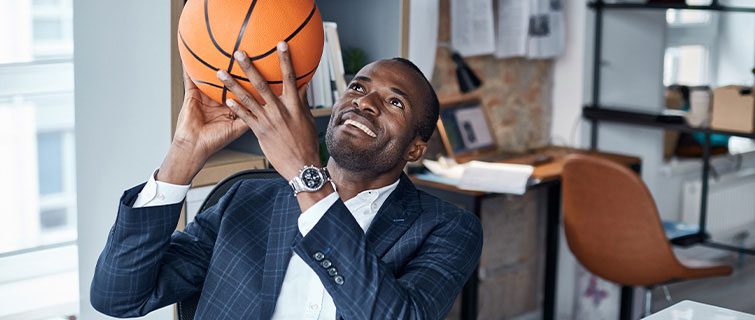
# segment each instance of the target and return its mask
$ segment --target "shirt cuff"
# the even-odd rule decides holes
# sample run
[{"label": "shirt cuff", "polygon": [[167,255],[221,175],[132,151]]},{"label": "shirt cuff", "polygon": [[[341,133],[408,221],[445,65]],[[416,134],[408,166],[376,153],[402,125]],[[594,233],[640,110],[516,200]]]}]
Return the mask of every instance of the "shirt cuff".
[{"label": "shirt cuff", "polygon": [[322,217],[327,211],[339,198],[339,194],[337,192],[333,192],[317,202],[301,214],[298,219],[298,224],[299,230],[302,236],[306,236],[309,231],[317,224]]},{"label": "shirt cuff", "polygon": [[173,184],[156,180],[155,177],[159,169],[156,169],[149,178],[147,182],[138,195],[132,207],[134,208],[147,207],[166,205],[175,204],[183,201],[191,185],[181,185]]}]

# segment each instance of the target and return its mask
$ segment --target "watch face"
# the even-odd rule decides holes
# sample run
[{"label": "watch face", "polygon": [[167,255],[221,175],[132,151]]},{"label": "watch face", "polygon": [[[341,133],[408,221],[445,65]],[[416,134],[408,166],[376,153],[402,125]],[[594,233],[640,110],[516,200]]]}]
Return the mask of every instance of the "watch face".
[{"label": "watch face", "polygon": [[307,188],[311,189],[318,188],[323,184],[323,178],[318,169],[314,168],[307,168],[301,173],[301,178]]}]

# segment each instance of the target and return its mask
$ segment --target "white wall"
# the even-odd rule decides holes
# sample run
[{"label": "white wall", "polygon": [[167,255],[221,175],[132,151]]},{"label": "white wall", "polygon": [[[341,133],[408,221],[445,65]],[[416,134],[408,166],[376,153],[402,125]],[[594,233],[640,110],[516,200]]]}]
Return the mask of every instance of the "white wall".
[{"label": "white wall", "polygon": [[[170,144],[170,45],[170,2],[142,0],[116,1],[78,0],[74,2],[76,137],[77,151],[79,278],[81,319],[100,319],[107,318],[94,310],[89,302],[89,289],[97,257],[103,247],[109,230],[115,219],[118,202],[122,191],[143,181],[160,163]],[[170,307],[149,315],[148,319],[173,319]]]},{"label": "white wall", "polygon": [[[719,55],[717,61],[717,69],[716,82],[713,86],[721,86],[734,84],[743,85],[753,85],[753,75],[750,71],[755,65],[755,16],[751,13],[725,13],[720,16],[719,34],[717,47]],[[752,0],[738,0],[736,1],[729,1],[730,5],[752,6]]]}]

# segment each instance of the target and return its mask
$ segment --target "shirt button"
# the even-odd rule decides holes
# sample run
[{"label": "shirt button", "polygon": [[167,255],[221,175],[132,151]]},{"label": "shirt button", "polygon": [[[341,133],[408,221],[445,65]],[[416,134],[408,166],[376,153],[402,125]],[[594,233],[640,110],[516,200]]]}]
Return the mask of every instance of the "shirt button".
[{"label": "shirt button", "polygon": [[324,254],[321,252],[316,252],[313,256],[313,257],[316,261],[320,261],[324,259]]},{"label": "shirt button", "polygon": [[157,195],[157,199],[162,200],[164,200],[165,196],[161,193],[158,193]]},{"label": "shirt button", "polygon": [[374,202],[371,206],[371,207],[373,210],[377,209],[377,204],[375,203]]},{"label": "shirt button", "polygon": [[311,304],[310,307],[310,309],[314,311],[318,309],[319,307],[319,305],[317,304]]},{"label": "shirt button", "polygon": [[328,260],[326,259],[322,261],[321,264],[322,267],[327,269],[327,268],[331,267],[332,263]]},{"label": "shirt button", "polygon": [[344,284],[344,278],[342,276],[338,275],[334,277],[334,282],[339,286]]}]

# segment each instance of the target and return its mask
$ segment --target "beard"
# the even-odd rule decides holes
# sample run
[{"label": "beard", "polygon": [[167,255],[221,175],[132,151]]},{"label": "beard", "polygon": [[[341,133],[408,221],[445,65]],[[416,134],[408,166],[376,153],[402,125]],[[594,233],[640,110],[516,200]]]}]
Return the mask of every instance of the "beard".
[{"label": "beard", "polygon": [[[380,174],[393,170],[402,160],[404,151],[411,141],[412,137],[408,135],[401,136],[394,140],[386,141],[384,136],[380,135],[377,139],[382,139],[365,146],[356,146],[357,142],[342,136],[340,140],[336,138],[335,132],[335,128],[340,121],[335,120],[330,122],[325,136],[326,148],[332,159],[342,168],[352,172]],[[357,108],[356,111],[346,111],[361,113]]]}]

